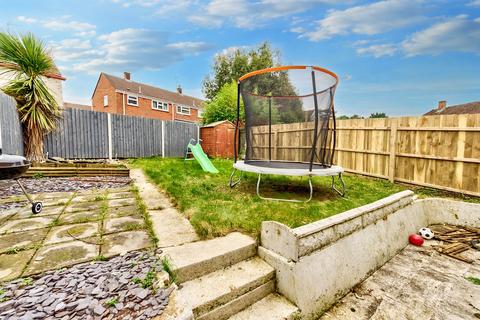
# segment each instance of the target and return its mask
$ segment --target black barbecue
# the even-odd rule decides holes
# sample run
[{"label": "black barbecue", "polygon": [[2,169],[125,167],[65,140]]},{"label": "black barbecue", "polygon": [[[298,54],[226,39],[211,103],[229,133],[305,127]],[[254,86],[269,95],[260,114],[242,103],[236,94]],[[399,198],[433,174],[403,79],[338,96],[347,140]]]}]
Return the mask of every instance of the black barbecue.
[{"label": "black barbecue", "polygon": [[32,163],[22,156],[2,154],[2,150],[0,147],[0,180],[4,180],[11,179],[15,180],[18,184],[28,200],[32,205],[32,211],[35,215],[42,211],[43,205],[41,202],[34,202],[29,195],[19,180],[20,177],[27,171],[31,164]]}]

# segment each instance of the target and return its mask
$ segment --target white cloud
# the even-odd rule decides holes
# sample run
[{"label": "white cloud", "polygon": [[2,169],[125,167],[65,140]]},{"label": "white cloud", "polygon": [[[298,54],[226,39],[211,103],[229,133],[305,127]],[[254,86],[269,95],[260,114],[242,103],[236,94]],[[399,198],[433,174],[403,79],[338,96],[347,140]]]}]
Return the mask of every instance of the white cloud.
[{"label": "white cloud", "polygon": [[82,60],[87,59],[93,59],[98,57],[102,55],[101,51],[94,48],[93,47],[90,40],[77,39],[73,38],[74,39],[65,39],[61,41],[57,42],[52,42],[50,43],[52,50],[53,55],[55,60],[66,63],[74,61]]},{"label": "white cloud", "polygon": [[301,34],[306,32],[306,29],[302,27],[294,27],[290,29],[290,32],[295,33],[299,33]]},{"label": "white cloud", "polygon": [[43,27],[53,30],[58,31],[76,31],[80,33],[83,32],[90,32],[95,30],[96,26],[92,24],[84,22],[80,22],[72,20],[67,16],[59,18],[53,19],[49,19],[42,22]]},{"label": "white cloud", "polygon": [[378,58],[384,56],[393,56],[397,51],[398,50],[396,45],[392,44],[380,44],[376,45],[371,45],[367,47],[357,48],[356,52],[359,54],[364,55],[372,55],[376,58]]},{"label": "white cloud", "polygon": [[467,4],[470,6],[476,7],[480,7],[480,0],[474,0],[469,3]]},{"label": "white cloud", "polygon": [[188,17],[189,21],[202,26],[211,27],[219,27],[228,23],[244,29],[253,29],[262,26],[267,22],[273,19],[290,16],[294,14],[304,12],[318,5],[325,4],[331,4],[348,3],[352,0],[261,0],[257,1],[237,0],[210,0],[207,4],[198,9],[198,13]]},{"label": "white cloud", "polygon": [[423,54],[431,54],[436,55],[445,52],[468,52],[480,54],[480,18],[471,19],[465,15],[460,15],[433,25],[421,31],[415,33],[402,43],[402,47],[407,56],[413,56]]},{"label": "white cloud", "polygon": [[168,42],[168,33],[142,29],[137,29],[129,28],[120,30],[107,34],[98,37],[99,44],[97,48],[93,48],[99,53],[97,57],[92,57],[88,55],[90,49],[85,49],[86,58],[73,63],[73,70],[91,73],[97,73],[101,71],[122,71],[127,69],[133,71],[141,69],[152,70],[160,69],[185,58],[186,56],[198,54],[212,47],[204,42]]},{"label": "white cloud", "polygon": [[24,23],[31,24],[36,22],[38,21],[34,18],[32,18],[24,16],[17,16],[17,20]]},{"label": "white cloud", "polygon": [[317,41],[331,38],[338,35],[347,35],[353,33],[357,34],[372,35],[408,26],[419,22],[425,19],[422,14],[423,10],[421,4],[421,0],[386,0],[364,5],[352,7],[345,10],[333,10],[328,13],[324,19],[317,21],[315,30],[301,35],[312,41]]}]

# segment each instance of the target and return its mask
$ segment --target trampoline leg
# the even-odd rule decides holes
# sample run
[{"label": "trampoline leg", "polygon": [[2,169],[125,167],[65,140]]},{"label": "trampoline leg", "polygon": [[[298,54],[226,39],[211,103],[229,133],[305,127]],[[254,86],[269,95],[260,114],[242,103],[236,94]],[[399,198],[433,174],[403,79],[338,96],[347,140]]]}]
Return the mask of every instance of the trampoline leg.
[{"label": "trampoline leg", "polygon": [[235,172],[236,172],[236,168],[235,170],[234,168],[230,176],[229,183],[230,188],[232,188],[236,186],[236,185],[240,183],[242,176],[241,172],[238,179],[238,180],[234,182],[233,180]]},{"label": "trampoline leg", "polygon": [[332,186],[333,190],[337,192],[337,193],[343,197],[345,196],[345,183],[342,176],[342,173],[339,173],[338,176],[341,183],[341,190],[337,189],[335,185],[335,176],[332,176]]},{"label": "trampoline leg", "polygon": [[309,187],[309,198],[306,200],[286,199],[276,198],[264,197],[260,195],[261,174],[258,175],[257,185],[256,189],[258,197],[264,200],[280,201],[289,202],[301,203],[302,202],[308,202],[312,199],[313,193],[312,177],[310,176],[308,177]]}]

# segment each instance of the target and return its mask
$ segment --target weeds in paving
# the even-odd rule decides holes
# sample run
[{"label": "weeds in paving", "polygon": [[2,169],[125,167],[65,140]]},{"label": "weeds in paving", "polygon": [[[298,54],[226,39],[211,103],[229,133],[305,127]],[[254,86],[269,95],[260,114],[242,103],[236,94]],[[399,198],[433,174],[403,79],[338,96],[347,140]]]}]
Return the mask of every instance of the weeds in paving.
[{"label": "weeds in paving", "polygon": [[36,179],[40,179],[45,177],[43,173],[41,172],[35,172],[32,176],[32,178]]},{"label": "weeds in paving", "polygon": [[105,256],[101,255],[98,255],[92,260],[97,261],[107,261],[107,258]]},{"label": "weeds in paving", "polygon": [[4,252],[4,253],[9,255],[18,253],[19,252],[25,250],[24,248],[20,247],[14,247],[10,248]]},{"label": "weeds in paving", "polygon": [[33,279],[29,277],[24,277],[26,278],[22,278],[22,280],[21,285],[24,286],[28,286],[33,284]]},{"label": "weeds in paving", "polygon": [[175,271],[172,263],[168,257],[166,256],[164,256],[161,261],[162,266],[164,271],[168,273],[170,279],[170,283],[176,283],[177,279],[178,276],[176,271]]},{"label": "weeds in paving", "polygon": [[466,277],[465,279],[476,285],[480,285],[480,278],[474,277]]},{"label": "weeds in paving", "polygon": [[58,226],[60,224],[60,220],[59,217],[56,217],[49,225],[50,228],[56,226]]},{"label": "weeds in paving", "polygon": [[105,305],[109,307],[114,307],[119,301],[118,297],[114,297],[105,302]]},{"label": "weeds in paving", "polygon": [[156,247],[159,241],[154,232],[152,222],[148,213],[148,212],[147,208],[140,195],[138,188],[134,185],[132,185],[131,190],[135,195],[136,203],[137,203],[137,207],[140,213],[144,220],[145,226],[146,229],[154,246]]},{"label": "weeds in paving", "polygon": [[6,292],[6,290],[4,288],[0,287],[0,303],[9,300],[9,298],[5,297],[4,296]]},{"label": "weeds in paving", "polygon": [[107,198],[104,196],[96,196],[94,199],[95,202],[99,202],[104,200]]},{"label": "weeds in paving", "polygon": [[153,288],[153,284],[155,280],[156,276],[156,273],[154,269],[151,269],[146,275],[144,279],[141,279],[137,277],[133,278],[132,282],[136,284],[139,284],[142,288],[146,289],[147,288]]}]

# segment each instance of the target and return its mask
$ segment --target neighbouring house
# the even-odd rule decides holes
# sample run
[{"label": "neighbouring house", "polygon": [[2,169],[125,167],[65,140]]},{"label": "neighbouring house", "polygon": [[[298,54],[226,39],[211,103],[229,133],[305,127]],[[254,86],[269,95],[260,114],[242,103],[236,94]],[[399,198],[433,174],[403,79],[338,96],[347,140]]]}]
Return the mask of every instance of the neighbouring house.
[{"label": "neighbouring house", "polygon": [[64,102],[63,106],[65,109],[70,108],[74,109],[87,110],[92,110],[92,106],[90,105],[81,104],[69,102]]},{"label": "neighbouring house", "polygon": [[[57,103],[61,108],[63,105],[63,83],[66,79],[60,72],[56,66],[53,71],[45,76],[44,80],[47,86],[55,98]],[[0,72],[0,87],[3,87],[11,78],[11,73],[6,73]],[[1,62],[0,65],[1,67]]]},{"label": "neighbouring house", "polygon": [[130,73],[124,72],[123,78],[118,77],[104,73],[100,73],[92,98],[92,110],[97,111],[159,119],[164,120],[191,122],[200,122],[201,118],[201,113],[204,101],[194,97],[184,95],[180,86],[173,92],[146,84],[132,81]]},{"label": "neighbouring house", "polygon": [[477,101],[458,105],[448,106],[447,108],[447,102],[443,100],[438,102],[437,108],[430,111],[423,115],[442,115],[463,114],[480,114],[480,101]]}]

